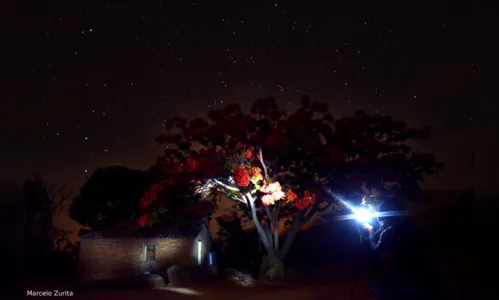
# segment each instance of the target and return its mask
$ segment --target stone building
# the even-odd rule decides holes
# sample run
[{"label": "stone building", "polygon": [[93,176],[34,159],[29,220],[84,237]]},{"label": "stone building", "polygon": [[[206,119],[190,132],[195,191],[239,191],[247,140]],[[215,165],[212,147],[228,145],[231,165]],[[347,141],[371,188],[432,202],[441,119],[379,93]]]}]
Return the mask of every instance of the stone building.
[{"label": "stone building", "polygon": [[81,281],[108,279],[123,278],[144,274],[154,273],[164,275],[168,267],[174,265],[199,265],[204,263],[206,253],[210,251],[211,245],[211,235],[206,222],[202,221],[173,226],[164,224],[157,224],[151,228],[139,229],[135,222],[119,224],[107,230],[97,231],[79,231],[80,240],[78,270],[78,276]]}]

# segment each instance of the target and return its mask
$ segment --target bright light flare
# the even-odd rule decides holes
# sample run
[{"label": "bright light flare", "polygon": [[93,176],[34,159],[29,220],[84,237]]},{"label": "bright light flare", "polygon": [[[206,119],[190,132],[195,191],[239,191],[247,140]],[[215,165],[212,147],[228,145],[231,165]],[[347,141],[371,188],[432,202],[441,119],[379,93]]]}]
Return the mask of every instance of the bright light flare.
[{"label": "bright light flare", "polygon": [[373,212],[365,208],[355,209],[354,215],[356,220],[361,223],[369,223],[376,214]]},{"label": "bright light flare", "polygon": [[[332,196],[336,198],[341,204],[351,211],[351,214],[341,215],[337,217],[337,220],[348,220],[353,219],[357,220],[360,224],[367,224],[380,217],[388,217],[403,216],[408,214],[407,211],[389,211],[379,212],[371,207],[370,205],[366,206],[363,205],[359,207],[344,199],[340,196],[328,190],[327,192]],[[365,204],[365,200],[363,200],[362,204]]]}]

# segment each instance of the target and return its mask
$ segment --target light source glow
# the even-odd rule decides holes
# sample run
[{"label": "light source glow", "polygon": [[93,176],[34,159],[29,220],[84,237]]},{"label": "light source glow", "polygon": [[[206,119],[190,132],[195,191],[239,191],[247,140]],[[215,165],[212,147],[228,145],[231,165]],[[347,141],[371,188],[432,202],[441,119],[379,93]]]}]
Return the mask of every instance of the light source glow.
[{"label": "light source glow", "polygon": [[374,217],[374,213],[365,208],[359,208],[361,209],[356,209],[354,213],[355,217],[356,220],[361,223],[369,223],[372,219]]},{"label": "light source glow", "polygon": [[191,289],[186,288],[174,287],[168,287],[164,288],[160,288],[162,289],[174,292],[180,294],[192,296],[202,296],[202,293],[196,291]]},{"label": "light source glow", "polygon": [[198,244],[196,245],[198,245],[197,249],[198,251],[197,250],[198,258],[198,264],[201,265],[202,261],[202,241],[200,240],[198,240]]}]

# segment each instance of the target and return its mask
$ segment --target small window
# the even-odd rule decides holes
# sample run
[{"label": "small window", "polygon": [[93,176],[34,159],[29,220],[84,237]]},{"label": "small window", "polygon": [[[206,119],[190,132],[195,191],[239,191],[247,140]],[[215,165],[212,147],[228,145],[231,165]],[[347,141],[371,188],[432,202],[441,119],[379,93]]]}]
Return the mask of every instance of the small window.
[{"label": "small window", "polygon": [[145,248],[145,258],[146,262],[155,262],[156,260],[156,246],[154,245],[147,245]]}]

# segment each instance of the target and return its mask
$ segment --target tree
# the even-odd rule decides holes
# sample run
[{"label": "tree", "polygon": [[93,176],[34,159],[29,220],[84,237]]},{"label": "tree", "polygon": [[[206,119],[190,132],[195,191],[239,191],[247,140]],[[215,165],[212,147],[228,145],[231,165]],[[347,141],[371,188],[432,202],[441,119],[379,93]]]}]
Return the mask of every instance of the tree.
[{"label": "tree", "polygon": [[53,216],[63,208],[67,200],[70,200],[70,191],[64,186],[59,186],[52,184],[48,184],[38,175],[34,175],[24,180],[23,190],[25,213],[25,243],[26,257],[31,258],[46,254],[53,249],[54,235]]},{"label": "tree", "polygon": [[136,170],[132,170],[122,166],[111,166],[109,167],[101,168],[94,171],[81,188],[78,195],[73,200],[70,209],[70,217],[80,223],[81,225],[88,226],[94,229],[101,229],[116,222],[131,220],[138,216],[139,211],[137,206],[137,202],[142,196],[147,187],[151,182],[150,176],[147,172]]},{"label": "tree", "polygon": [[[274,99],[259,99],[253,104],[250,113],[243,113],[238,104],[229,104],[222,110],[213,110],[208,113],[209,121],[199,118],[189,121],[179,116],[165,121],[166,133],[157,137],[156,142],[168,145],[164,156],[158,158],[158,168],[162,169],[164,174],[179,174],[196,186],[196,194],[213,201],[213,195],[223,194],[234,200],[236,208],[245,210],[253,221],[267,253],[263,260],[260,276],[271,278],[282,277],[284,260],[299,229],[317,213],[328,209],[337,201],[328,191],[332,190],[350,199],[355,199],[370,191],[376,190],[376,195],[382,194],[388,197],[415,196],[418,189],[418,182],[423,180],[424,174],[434,174],[441,166],[431,154],[414,153],[404,142],[408,140],[426,138],[430,132],[427,128],[417,129],[410,128],[404,123],[383,115],[369,115],[360,111],[352,116],[334,120],[327,104],[310,101],[307,97],[302,97],[300,107],[290,115],[279,109]],[[156,186],[157,193],[144,202],[144,206],[154,206],[162,202],[160,192],[171,184],[168,179]],[[279,220],[286,220],[287,234],[281,247],[279,236]],[[161,215],[144,214],[139,225],[153,224]]]}]

